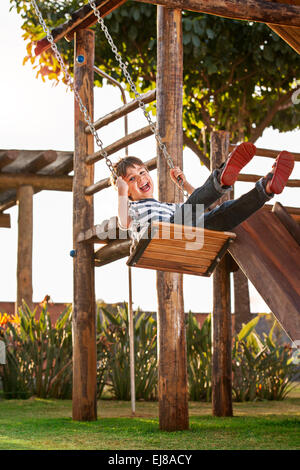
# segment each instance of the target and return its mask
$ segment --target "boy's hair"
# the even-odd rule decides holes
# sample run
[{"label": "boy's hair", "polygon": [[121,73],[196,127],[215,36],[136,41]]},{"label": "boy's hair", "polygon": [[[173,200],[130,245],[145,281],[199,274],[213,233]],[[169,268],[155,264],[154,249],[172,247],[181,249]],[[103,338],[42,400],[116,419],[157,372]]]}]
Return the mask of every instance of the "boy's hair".
[{"label": "boy's hair", "polygon": [[[136,165],[145,167],[147,170],[147,168],[142,160],[136,157],[132,156],[127,156],[123,158],[122,158],[116,163],[113,166],[115,172],[117,176],[125,177],[127,173],[127,169]],[[115,183],[114,178],[111,178],[111,182],[115,187]]]}]

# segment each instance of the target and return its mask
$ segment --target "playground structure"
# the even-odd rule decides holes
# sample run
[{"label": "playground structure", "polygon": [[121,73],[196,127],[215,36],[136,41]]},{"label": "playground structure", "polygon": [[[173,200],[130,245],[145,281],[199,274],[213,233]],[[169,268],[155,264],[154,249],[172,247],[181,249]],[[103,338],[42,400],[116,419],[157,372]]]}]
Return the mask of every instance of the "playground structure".
[{"label": "playground structure", "polygon": [[[109,186],[108,179],[94,183],[93,164],[102,159],[99,152],[94,152],[94,142],[77,103],[75,103],[75,154],[40,152],[31,157],[30,162],[22,163],[22,152],[0,151],[0,165],[5,171],[0,172],[0,187],[6,190],[0,194],[0,212],[19,201],[19,240],[18,273],[18,286],[19,292],[17,302],[22,298],[30,298],[30,284],[28,275],[23,276],[23,286],[21,271],[26,274],[30,259],[24,255],[32,239],[32,223],[28,214],[32,213],[32,197],[34,192],[44,189],[73,190],[74,238],[74,363],[73,418],[79,420],[96,419],[96,364],[94,266],[100,266],[129,255],[130,239],[114,239],[117,230],[115,217],[94,227],[92,194]],[[292,339],[300,338],[299,226],[300,212],[298,208],[289,208],[292,218],[278,205],[273,214],[265,207],[235,230],[237,236],[229,251],[257,289]],[[157,128],[177,165],[182,166],[183,135],[182,130],[182,79],[181,8],[192,9],[237,18],[237,13],[229,10],[236,4],[219,1],[210,2],[192,1],[159,1],[152,2],[169,7],[158,6],[158,69],[156,90],[147,93],[146,100],[157,100]],[[182,275],[177,268],[177,273],[158,271],[159,373],[160,428],[168,430],[188,429],[186,362],[182,286]],[[213,413],[218,416],[232,416],[231,389],[231,362],[230,271],[232,264],[231,256],[227,254],[217,262],[214,273],[213,345]],[[75,39],[74,82],[89,113],[93,117],[94,32],[88,29],[97,20],[87,5],[72,15],[71,21],[52,32],[55,40],[65,37]],[[238,18],[277,24],[272,28],[300,53],[300,6],[279,4],[265,11],[263,7],[272,2],[251,2],[252,8],[244,9],[244,17]],[[149,169],[158,168],[159,199],[180,202],[181,194],[169,183],[167,167],[159,149],[157,157],[146,163]],[[231,149],[227,132],[212,132],[211,141],[211,169],[217,167],[226,157]],[[151,135],[152,130],[148,126],[105,148],[109,155],[136,141]],[[139,103],[135,100],[95,122],[97,129],[137,108]],[[125,2],[123,1],[97,2],[102,17]],[[37,54],[49,47],[49,40],[41,40],[37,46]],[[258,154],[273,158],[277,156],[277,151],[258,150]],[[239,181],[257,181],[258,175],[240,175]],[[0,216],[4,226],[10,223],[6,213]],[[101,243],[105,245],[94,253],[94,243]],[[289,185],[299,187],[299,181],[290,180]],[[85,57],[83,64],[75,60],[77,56]],[[273,227],[270,232],[264,224],[268,222]],[[73,164],[74,177],[68,176]],[[296,161],[300,161],[300,155],[296,153]]]}]

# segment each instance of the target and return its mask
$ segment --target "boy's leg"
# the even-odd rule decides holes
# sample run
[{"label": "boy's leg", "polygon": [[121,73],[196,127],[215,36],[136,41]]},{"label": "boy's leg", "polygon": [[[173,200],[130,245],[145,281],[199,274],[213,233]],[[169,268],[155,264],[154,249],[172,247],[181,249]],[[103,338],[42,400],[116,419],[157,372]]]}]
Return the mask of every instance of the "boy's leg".
[{"label": "boy's leg", "polygon": [[193,192],[185,202],[175,212],[170,221],[172,223],[184,225],[190,225],[194,226],[198,225],[198,220],[209,206],[218,200],[224,194],[231,190],[232,186],[221,187],[219,180],[222,169],[217,169],[212,172],[204,184]]},{"label": "boy's leg", "polygon": [[239,198],[238,199],[226,201],[209,212],[204,214],[203,219],[204,227],[210,230],[225,231],[229,231],[244,221],[263,206],[268,200],[272,199],[275,194],[268,194],[265,189],[266,180],[263,178],[258,181],[253,189]]},{"label": "boy's leg", "polygon": [[226,193],[231,190],[233,185],[237,179],[238,175],[241,170],[254,156],[257,148],[250,142],[246,142],[237,146],[228,157],[226,161],[221,165],[219,169],[213,171],[203,186],[196,189],[188,199],[185,204],[203,204],[205,209],[215,202]]},{"label": "boy's leg", "polygon": [[294,163],[294,157],[289,153],[284,151],[279,154],[272,168],[271,172],[257,182],[254,189],[235,200],[227,201],[204,215],[204,224],[205,228],[213,230],[226,231],[231,230],[244,221],[265,204],[269,200],[274,196],[274,193],[278,194],[282,192],[293,169]]},{"label": "boy's leg", "polygon": [[[214,170],[203,185],[195,190],[187,200],[175,213],[169,222],[174,223],[197,226],[201,224],[200,220],[205,210],[209,208],[209,206],[215,202],[227,192],[232,190],[232,184],[236,181],[239,171],[254,157],[257,148],[250,142],[246,142],[239,145],[233,150],[226,161],[221,165],[219,169]],[[225,180],[231,184],[224,184]]]}]

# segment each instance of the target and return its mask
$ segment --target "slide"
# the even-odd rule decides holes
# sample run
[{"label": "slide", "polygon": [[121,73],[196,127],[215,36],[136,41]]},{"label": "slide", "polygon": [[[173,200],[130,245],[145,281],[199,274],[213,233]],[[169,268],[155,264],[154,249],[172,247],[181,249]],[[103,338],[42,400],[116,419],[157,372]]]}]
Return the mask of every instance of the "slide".
[{"label": "slide", "polygon": [[300,346],[300,229],[298,225],[279,203],[276,203],[272,212],[261,209],[234,230],[237,235],[235,242],[230,246],[229,251],[239,266],[260,294],[286,333],[299,348]]}]

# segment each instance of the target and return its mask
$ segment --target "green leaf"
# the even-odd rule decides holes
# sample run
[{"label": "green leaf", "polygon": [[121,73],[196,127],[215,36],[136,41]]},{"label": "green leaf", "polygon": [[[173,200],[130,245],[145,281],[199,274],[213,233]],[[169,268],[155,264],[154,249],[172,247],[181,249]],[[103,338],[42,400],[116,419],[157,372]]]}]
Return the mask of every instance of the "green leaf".
[{"label": "green leaf", "polygon": [[197,35],[202,36],[204,32],[204,28],[201,26],[201,22],[197,20],[194,20],[193,23],[193,27],[194,31]]},{"label": "green leaf", "polygon": [[271,62],[275,61],[274,60],[274,55],[272,49],[269,47],[264,47],[263,53],[263,57],[267,60]]},{"label": "green leaf", "polygon": [[213,30],[209,28],[207,28],[206,31],[206,33],[209,39],[214,39],[215,35]]},{"label": "green leaf", "polygon": [[133,17],[135,21],[139,21],[140,19],[140,12],[139,8],[134,8],[133,13]]},{"label": "green leaf", "polygon": [[137,38],[138,34],[138,30],[135,25],[132,24],[129,28],[128,33],[129,36],[132,41],[133,41]]},{"label": "green leaf", "polygon": [[193,23],[191,19],[189,18],[183,18],[183,29],[186,31],[191,31],[192,27],[193,27]]},{"label": "green leaf", "polygon": [[254,317],[251,321],[244,325],[238,335],[238,341],[245,340],[254,329],[256,326],[260,318],[259,316]]},{"label": "green leaf", "polygon": [[187,45],[191,42],[192,36],[192,34],[191,33],[187,33],[183,35],[183,45]]},{"label": "green leaf", "polygon": [[192,37],[192,41],[194,46],[198,48],[200,45],[201,44],[200,41],[199,37],[197,35],[193,34]]}]

